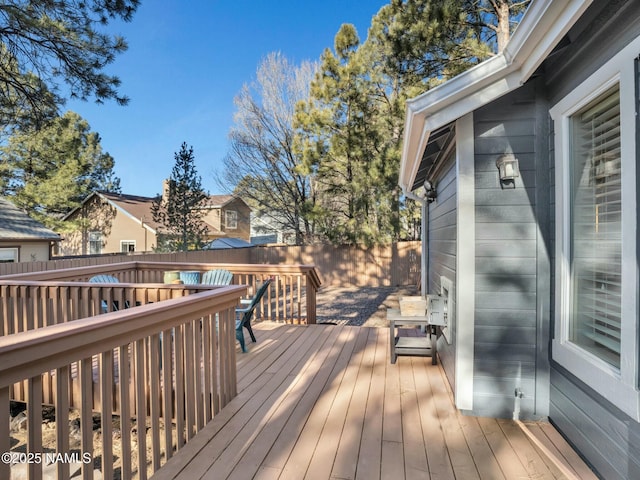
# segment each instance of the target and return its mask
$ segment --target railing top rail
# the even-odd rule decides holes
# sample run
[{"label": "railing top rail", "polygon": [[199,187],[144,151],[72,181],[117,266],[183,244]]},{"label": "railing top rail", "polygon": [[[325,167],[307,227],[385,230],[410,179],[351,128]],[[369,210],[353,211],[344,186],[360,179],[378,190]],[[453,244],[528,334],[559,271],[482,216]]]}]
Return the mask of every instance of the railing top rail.
[{"label": "railing top rail", "polygon": [[93,274],[155,269],[160,270],[177,270],[181,269],[204,270],[218,268],[224,268],[236,273],[286,274],[293,274],[297,273],[304,274],[317,290],[321,283],[316,267],[312,264],[247,264],[225,263],[177,262],[131,261],[125,262],[79,267],[75,267],[52,270],[7,275],[0,277],[3,280],[15,279],[44,281],[51,280],[60,280]]},{"label": "railing top rail", "polygon": [[0,286],[21,286],[44,287],[80,287],[103,288],[123,288],[158,289],[156,288],[179,290],[212,290],[221,288],[223,287],[218,285],[196,284],[176,284],[154,283],[130,283],[126,282],[110,283],[99,283],[71,281],[37,280],[5,279],[5,277],[0,277]]},{"label": "railing top rail", "polygon": [[174,327],[189,320],[210,314],[236,305],[239,297],[246,294],[246,286],[227,286],[210,291],[206,291],[184,297],[104,314],[96,317],[91,317],[0,337],[0,388],[41,373],[140,339]]},{"label": "railing top rail", "polygon": [[229,270],[236,273],[288,274],[297,273],[304,273],[318,288],[321,284],[315,264],[245,264],[231,263],[171,262],[158,262],[140,261],[136,263],[138,269],[164,269],[169,266],[171,269],[186,268],[197,270],[220,268]]},{"label": "railing top rail", "polygon": [[64,278],[70,278],[85,275],[114,272],[126,270],[131,270],[135,271],[138,262],[132,261],[130,262],[114,263],[88,266],[64,268],[18,274],[4,275],[0,279],[25,279],[54,280]]}]

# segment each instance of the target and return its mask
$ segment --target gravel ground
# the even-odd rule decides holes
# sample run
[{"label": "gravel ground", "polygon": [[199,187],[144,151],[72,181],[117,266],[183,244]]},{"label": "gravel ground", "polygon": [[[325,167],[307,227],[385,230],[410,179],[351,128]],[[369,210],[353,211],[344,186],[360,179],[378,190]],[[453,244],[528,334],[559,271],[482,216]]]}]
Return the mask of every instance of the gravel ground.
[{"label": "gravel ground", "polygon": [[398,297],[404,295],[416,295],[416,288],[412,286],[401,286],[399,287],[322,287],[317,296],[317,323],[332,323],[356,326],[381,327],[389,327],[386,318],[386,308],[398,308]]}]

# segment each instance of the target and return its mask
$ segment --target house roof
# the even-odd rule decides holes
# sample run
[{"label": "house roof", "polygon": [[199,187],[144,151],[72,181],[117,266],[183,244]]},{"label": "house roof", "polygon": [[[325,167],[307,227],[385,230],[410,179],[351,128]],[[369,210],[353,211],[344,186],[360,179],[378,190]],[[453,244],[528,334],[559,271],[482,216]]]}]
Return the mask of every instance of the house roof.
[{"label": "house roof", "polygon": [[221,238],[214,240],[202,248],[208,250],[226,249],[241,248],[245,248],[254,247],[255,245],[242,239],[238,238],[228,237],[230,238]]},{"label": "house roof", "polygon": [[221,208],[233,200],[239,197],[235,197],[232,195],[210,195],[206,201],[206,206],[213,208]]},{"label": "house roof", "polygon": [[[145,197],[130,195],[99,192],[98,194],[113,205],[122,212],[141,224],[143,223],[155,233],[162,229],[161,225],[153,220],[152,207],[155,197]],[[209,223],[204,220],[203,221],[207,228],[209,235],[223,235],[225,234]],[[211,208],[221,208],[221,205],[215,204],[207,204]],[[224,197],[226,196],[213,196],[215,197]],[[217,201],[222,199],[218,198]]]},{"label": "house roof", "polygon": [[0,240],[17,240],[21,241],[42,240],[48,240],[57,241],[61,240],[60,236],[40,223],[28,216],[26,213],[4,198],[0,198]]},{"label": "house roof", "polygon": [[[93,196],[98,196],[109,203],[123,214],[129,217],[134,221],[147,228],[154,233],[156,233],[163,228],[159,223],[153,220],[152,207],[155,197],[147,197],[134,195],[104,192],[102,191],[91,194],[84,200],[83,204],[87,203]],[[208,197],[206,204],[209,209],[221,208],[235,199],[240,197],[229,195],[213,195]],[[217,235],[222,236],[226,234],[204,220],[203,222],[207,227],[209,235]],[[66,215],[66,218],[70,217],[78,208]]]},{"label": "house roof", "polygon": [[593,0],[533,0],[504,51],[431,90],[407,102],[402,158],[400,170],[399,184],[405,192],[414,190],[422,184],[427,177],[429,168],[442,144],[443,136],[456,120],[507,93],[516,89],[526,82],[591,4]]},{"label": "house roof", "polygon": [[104,192],[97,192],[95,193],[133,220],[145,225],[155,233],[160,225],[153,220],[152,207],[155,197],[146,197],[133,195]]}]

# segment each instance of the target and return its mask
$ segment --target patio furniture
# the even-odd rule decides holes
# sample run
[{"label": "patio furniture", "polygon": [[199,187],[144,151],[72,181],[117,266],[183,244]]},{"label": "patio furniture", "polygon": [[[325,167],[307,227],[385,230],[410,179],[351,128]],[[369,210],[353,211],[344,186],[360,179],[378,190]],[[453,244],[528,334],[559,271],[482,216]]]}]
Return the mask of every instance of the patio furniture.
[{"label": "patio furniture", "polygon": [[182,284],[199,284],[200,282],[200,275],[201,275],[200,271],[182,271],[181,270],[179,279],[184,283]]},{"label": "patio furniture", "polygon": [[165,271],[164,274],[163,279],[163,283],[167,284],[171,284],[180,279],[180,271],[176,270],[171,270],[173,271]]},{"label": "patio furniture", "polygon": [[230,285],[233,279],[233,275],[230,271],[223,269],[215,269],[206,271],[202,274],[201,283],[209,285]]},{"label": "patio furniture", "polygon": [[236,308],[236,338],[239,342],[243,353],[246,353],[246,349],[243,331],[243,327],[246,328],[250,335],[252,342],[256,343],[256,339],[252,330],[250,322],[256,307],[272,281],[271,279],[267,279],[258,290],[248,307],[244,308]]},{"label": "patio furniture", "polygon": [[[89,280],[90,283],[120,283],[118,278],[110,275],[104,274],[100,274],[92,277]],[[108,305],[105,300],[101,300],[101,309],[102,313],[108,313]],[[119,310],[119,302],[115,300],[112,303],[113,312]],[[125,300],[125,308],[129,308],[129,302]]]},{"label": "patio furniture", "polygon": [[109,275],[105,274],[99,274],[101,275],[96,275],[90,278],[89,281],[91,283],[119,283],[119,279],[114,276]]},{"label": "patio furniture", "polygon": [[[402,315],[399,309],[387,309],[387,319],[389,320],[390,336],[390,359],[392,364],[396,363],[397,355],[408,355],[431,356],[433,365],[437,365],[437,345],[438,331],[442,326],[430,324],[430,317],[428,314],[422,315]],[[396,334],[396,329],[402,326],[409,327],[423,327],[427,329],[428,336],[422,337],[404,337]]]}]

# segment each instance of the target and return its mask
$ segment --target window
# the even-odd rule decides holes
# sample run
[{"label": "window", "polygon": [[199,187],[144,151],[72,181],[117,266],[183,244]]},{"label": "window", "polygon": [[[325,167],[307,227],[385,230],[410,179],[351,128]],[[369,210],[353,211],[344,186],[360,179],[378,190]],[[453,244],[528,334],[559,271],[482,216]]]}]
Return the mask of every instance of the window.
[{"label": "window", "polygon": [[124,253],[135,252],[136,247],[136,243],[135,240],[124,240],[120,241],[120,251]]},{"label": "window", "polygon": [[235,211],[228,210],[226,211],[225,212],[225,221],[226,229],[237,229],[237,212]]},{"label": "window", "polygon": [[98,231],[90,232],[89,233],[88,245],[89,249],[89,254],[100,254],[102,251],[103,242],[102,241],[102,233]]},{"label": "window", "polygon": [[571,142],[570,151],[570,231],[571,319],[569,324],[571,341],[615,367],[620,368],[621,300],[621,202],[620,97],[619,87],[615,86],[606,91],[570,117]]},{"label": "window", "polygon": [[19,249],[16,247],[11,247],[9,248],[0,248],[0,263],[13,263],[19,261]]},{"label": "window", "polygon": [[638,390],[638,331],[636,234],[636,128],[635,108],[638,100],[635,91],[636,66],[634,60],[640,50],[639,38],[616,55],[550,110],[555,126],[556,196],[556,283],[555,334],[552,347],[553,359],[582,381],[636,420],[640,420],[640,396]]}]

